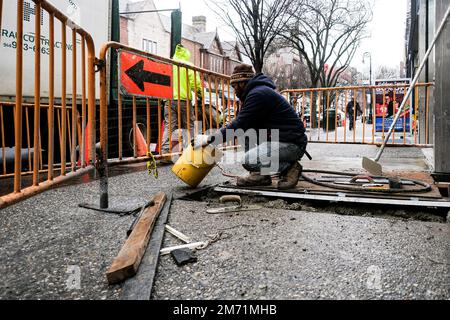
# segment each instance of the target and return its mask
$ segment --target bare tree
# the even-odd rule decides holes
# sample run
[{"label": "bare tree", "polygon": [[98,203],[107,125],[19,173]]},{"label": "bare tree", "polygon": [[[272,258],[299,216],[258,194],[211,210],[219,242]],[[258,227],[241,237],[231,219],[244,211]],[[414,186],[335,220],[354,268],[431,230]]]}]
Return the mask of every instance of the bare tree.
[{"label": "bare tree", "polygon": [[332,87],[336,85],[340,76],[349,66],[362,39],[367,37],[366,28],[372,17],[371,4],[366,0],[300,0],[298,9],[293,13],[297,13],[296,19],[289,23],[288,27],[283,35],[287,43],[296,48],[307,64],[311,77],[312,87]]},{"label": "bare tree", "polygon": [[399,76],[399,70],[398,70],[395,68],[390,67],[386,66],[380,66],[377,70],[376,75],[376,79],[391,79],[398,78]]},{"label": "bare tree", "polygon": [[290,22],[292,16],[289,13],[292,6],[291,0],[204,0],[207,4],[218,16],[223,22],[233,30],[244,52],[251,60],[256,72],[262,72],[266,55],[275,38],[283,31]]},{"label": "bare tree", "polygon": [[277,86],[278,90],[305,88],[310,87],[310,83],[309,72],[305,64],[299,56],[290,48],[280,48],[276,42],[273,46],[275,49],[270,51],[270,53],[266,59],[264,66],[263,72],[272,78]]}]

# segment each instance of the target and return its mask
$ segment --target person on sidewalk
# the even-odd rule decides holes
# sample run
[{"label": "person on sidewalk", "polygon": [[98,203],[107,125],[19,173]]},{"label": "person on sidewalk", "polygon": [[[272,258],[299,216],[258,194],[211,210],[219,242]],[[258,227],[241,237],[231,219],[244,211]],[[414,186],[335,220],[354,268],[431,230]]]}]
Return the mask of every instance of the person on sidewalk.
[{"label": "person on sidewalk", "polygon": [[[347,105],[346,109],[347,113],[347,116],[349,120],[349,130],[352,131],[355,127],[355,116],[357,119],[358,115],[362,115],[362,111],[360,106],[358,102],[356,102],[354,97],[353,96],[351,100]],[[356,105],[356,116],[355,114],[355,110],[354,108]]]},{"label": "person on sidewalk", "polygon": [[[173,99],[171,105],[165,108],[164,121],[164,131],[161,148],[161,154],[170,154],[170,148],[169,129],[171,129],[172,143],[172,152],[181,152],[181,148],[178,134],[179,130],[185,129],[182,136],[183,141],[186,146],[189,142],[186,130],[189,130],[190,136],[194,137],[195,113],[195,108],[192,104],[193,99],[201,99],[202,95],[201,89],[202,87],[200,77],[198,72],[196,78],[194,71],[173,65]],[[173,60],[188,65],[193,65],[190,61],[191,55],[188,49],[181,45],[177,45]],[[178,107],[180,103],[181,114],[178,114]],[[193,94],[196,88],[197,90],[195,97]],[[169,118],[169,107],[170,111],[171,120]],[[179,121],[180,119],[181,128],[179,128]],[[188,126],[188,116],[189,118],[189,129]],[[188,77],[189,83],[187,82]]]},{"label": "person on sidewalk", "polygon": [[[207,138],[207,141],[202,143],[202,147],[209,144],[217,145],[234,139],[239,131],[245,133],[252,131],[258,134],[257,142],[253,145],[245,142],[245,158],[243,166],[251,175],[238,178],[237,185],[241,187],[268,186],[272,185],[271,174],[279,174],[281,178],[278,184],[278,190],[288,190],[296,187],[302,172],[302,167],[299,162],[305,154],[308,141],[303,124],[294,109],[284,97],[278,93],[272,80],[262,73],[255,74],[252,67],[247,65],[240,65],[235,68],[231,77],[231,84],[242,104],[242,108],[236,119],[224,128]],[[272,134],[267,137],[262,137],[265,133],[277,132],[278,138]],[[269,172],[275,167],[277,172]]]}]

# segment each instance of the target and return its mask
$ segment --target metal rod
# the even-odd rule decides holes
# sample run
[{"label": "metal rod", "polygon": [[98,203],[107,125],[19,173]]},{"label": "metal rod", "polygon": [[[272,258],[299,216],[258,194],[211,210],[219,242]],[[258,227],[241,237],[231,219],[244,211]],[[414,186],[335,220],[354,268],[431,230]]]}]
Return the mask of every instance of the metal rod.
[{"label": "metal rod", "polygon": [[185,141],[186,145],[187,145],[191,139],[191,125],[190,121],[191,121],[190,117],[191,113],[190,108],[191,107],[190,102],[191,104],[190,98],[191,90],[189,80],[189,73],[190,69],[186,68],[185,67],[186,75],[186,107],[187,129],[187,135],[188,139],[186,143]]},{"label": "metal rod", "polygon": [[197,93],[198,95],[197,80],[197,72],[198,71],[194,70],[194,85],[195,99],[194,106],[195,108],[194,113],[195,117],[194,132],[194,137],[198,135],[198,100]]},{"label": "metal rod", "polygon": [[2,154],[3,170],[3,174],[6,174],[6,162],[5,145],[5,135],[4,130],[5,124],[4,126],[3,109],[3,105],[0,104],[0,116],[1,130],[2,148]]},{"label": "metal rod", "polygon": [[177,106],[178,110],[177,111],[177,118],[178,128],[177,126],[178,132],[178,150],[180,151],[183,149],[181,148],[182,144],[181,124],[181,88],[180,84],[181,78],[181,73],[180,75],[181,70],[179,65],[177,65],[177,98],[178,96]]},{"label": "metal rod", "polygon": [[118,97],[118,133],[119,139],[118,137],[119,145],[119,159],[122,160],[123,156],[123,127],[122,108],[122,104],[123,104],[122,100],[122,96],[119,92]]},{"label": "metal rod", "polygon": [[146,136],[147,147],[147,151],[151,149],[151,116],[150,105],[150,101],[148,97],[146,100],[146,125],[147,129]]},{"label": "metal rod", "polygon": [[218,88],[218,84],[217,77],[214,77],[215,90],[216,102],[216,122],[217,130],[219,130],[219,101]]},{"label": "metal rod", "polygon": [[49,106],[47,116],[48,114],[48,177],[48,181],[52,181],[54,178],[53,167],[54,169],[54,106],[55,84],[55,51],[54,47],[55,43],[54,30],[54,16],[51,12],[49,15]]},{"label": "metal rod", "polygon": [[35,10],[35,39],[38,39],[35,42],[35,79],[34,120],[34,137],[33,142],[34,146],[33,165],[33,186],[39,186],[39,165],[40,145],[39,141],[40,131],[40,93],[41,85],[40,81],[41,73],[41,30],[41,7],[40,3],[36,3]]},{"label": "metal rod", "polygon": [[206,129],[206,119],[205,100],[205,94],[204,81],[204,77],[203,73],[200,72],[201,86],[201,90],[202,108],[202,134],[205,133]]},{"label": "metal rod", "polygon": [[210,120],[209,127],[210,130],[213,130],[213,114],[212,110],[213,104],[212,97],[212,93],[211,89],[212,89],[211,75],[207,75],[208,79],[208,83],[209,99],[209,109],[210,113],[209,116]]},{"label": "metal rod", "polygon": [[85,148],[87,144],[86,133],[86,43],[85,38],[86,37],[82,36],[82,48],[81,46],[82,52],[82,102],[82,106],[81,137],[82,135],[80,147],[81,147],[80,153],[81,161],[81,166],[83,169],[86,165],[85,158],[86,160]]},{"label": "metal rod", "polygon": [[14,174],[15,172],[14,181],[14,192],[18,194],[21,190],[21,160],[22,138],[22,106],[23,96],[22,98],[23,90],[23,51],[23,26],[24,0],[17,0],[17,36],[16,59],[16,102],[14,122],[15,126],[15,157]]},{"label": "metal rod", "polygon": [[137,115],[137,111],[136,98],[137,97],[133,96],[132,103],[132,122],[133,142],[133,155],[136,159],[137,157]]},{"label": "metal rod", "polygon": [[26,125],[27,137],[27,144],[28,158],[28,162],[29,170],[33,170],[32,166],[31,151],[31,143],[30,134],[29,115],[29,111],[27,107],[25,110]]},{"label": "metal rod", "polygon": [[169,100],[168,113],[168,120],[167,118],[168,126],[168,130],[169,148],[169,153],[172,153],[173,145],[173,141],[172,136],[173,132],[172,123],[172,106],[174,105],[174,101],[171,99]]},{"label": "metal rod", "polygon": [[77,36],[76,31],[72,29],[72,126],[71,130],[72,132],[71,155],[71,168],[72,172],[76,170],[76,126],[77,100],[76,102],[77,96],[77,41],[76,43]]},{"label": "metal rod", "polygon": [[410,86],[406,95],[395,117],[387,136],[384,141],[384,143],[378,153],[374,160],[377,162],[379,161],[383,153],[387,143],[392,133],[399,118],[401,113],[405,107],[407,101],[411,95],[413,89],[415,85],[418,81],[421,73],[433,49],[436,42],[443,30],[448,18],[450,15],[450,6],[449,6],[439,27],[430,46],[425,55]]},{"label": "metal rod", "polygon": [[66,109],[66,99],[67,75],[66,68],[67,68],[66,64],[67,60],[66,53],[67,49],[66,32],[66,25],[63,21],[61,24],[62,42],[62,78],[61,80],[62,90],[61,96],[62,102],[61,127],[62,135],[61,134],[62,139],[61,146],[62,144],[61,151],[61,162],[62,166],[61,175],[65,175],[66,163],[66,116],[67,118]]},{"label": "metal rod", "polygon": [[158,144],[162,149],[162,132],[163,134],[162,127],[162,112],[161,108],[163,107],[164,109],[164,105],[161,105],[161,99],[158,99],[158,105],[157,103],[158,109]]}]

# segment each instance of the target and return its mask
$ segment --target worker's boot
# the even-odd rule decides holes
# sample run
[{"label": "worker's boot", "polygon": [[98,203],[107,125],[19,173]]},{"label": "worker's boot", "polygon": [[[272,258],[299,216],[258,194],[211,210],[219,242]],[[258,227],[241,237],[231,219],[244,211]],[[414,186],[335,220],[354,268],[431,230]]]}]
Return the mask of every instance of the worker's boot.
[{"label": "worker's boot", "polygon": [[281,190],[288,190],[293,189],[297,186],[303,169],[301,165],[296,161],[293,165],[282,178],[278,183],[278,189]]},{"label": "worker's boot", "polygon": [[250,175],[246,177],[238,177],[237,182],[237,186],[240,187],[247,187],[264,186],[268,186],[272,185],[272,180],[270,176],[263,176],[259,173],[250,173]]}]

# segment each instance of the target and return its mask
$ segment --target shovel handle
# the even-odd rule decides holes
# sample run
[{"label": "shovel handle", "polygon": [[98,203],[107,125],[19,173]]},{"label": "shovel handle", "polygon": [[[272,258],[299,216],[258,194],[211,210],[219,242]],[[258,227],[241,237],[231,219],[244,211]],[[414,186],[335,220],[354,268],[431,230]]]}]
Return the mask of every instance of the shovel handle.
[{"label": "shovel handle", "polygon": [[384,150],[395,128],[395,126],[413,91],[415,86],[419,79],[419,77],[432,51],[437,40],[441,34],[446,24],[447,20],[450,15],[450,6],[449,6],[439,27],[430,46],[423,59],[411,84],[406,95],[404,96],[403,101],[396,115],[389,131],[382,146],[377,155],[374,161],[378,162],[379,161]]}]

